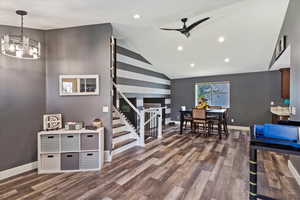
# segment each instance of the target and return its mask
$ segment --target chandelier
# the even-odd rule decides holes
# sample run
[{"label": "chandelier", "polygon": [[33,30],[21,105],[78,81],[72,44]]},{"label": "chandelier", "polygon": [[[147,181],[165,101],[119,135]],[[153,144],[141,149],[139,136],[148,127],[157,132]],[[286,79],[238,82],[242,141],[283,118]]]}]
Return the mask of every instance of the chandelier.
[{"label": "chandelier", "polygon": [[20,31],[21,31],[20,35],[14,35],[6,34],[2,37],[1,38],[1,53],[4,55],[17,58],[24,59],[38,59],[40,58],[41,46],[40,42],[39,42],[28,37],[24,35],[23,24],[23,16],[27,15],[27,11],[17,10],[16,13],[17,14],[21,16],[21,24]]}]

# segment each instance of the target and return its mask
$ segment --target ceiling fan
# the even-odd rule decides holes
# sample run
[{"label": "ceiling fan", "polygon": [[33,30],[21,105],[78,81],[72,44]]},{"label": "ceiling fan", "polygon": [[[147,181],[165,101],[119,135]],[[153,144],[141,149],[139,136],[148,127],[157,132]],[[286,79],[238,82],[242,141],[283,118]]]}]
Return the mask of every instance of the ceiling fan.
[{"label": "ceiling fan", "polygon": [[182,18],[181,20],[183,23],[183,27],[178,29],[166,28],[160,28],[161,30],[172,31],[177,31],[183,34],[188,38],[190,35],[190,31],[202,23],[210,19],[210,17],[208,17],[201,19],[194,23],[189,26],[186,25],[186,24],[188,20],[188,18]]}]

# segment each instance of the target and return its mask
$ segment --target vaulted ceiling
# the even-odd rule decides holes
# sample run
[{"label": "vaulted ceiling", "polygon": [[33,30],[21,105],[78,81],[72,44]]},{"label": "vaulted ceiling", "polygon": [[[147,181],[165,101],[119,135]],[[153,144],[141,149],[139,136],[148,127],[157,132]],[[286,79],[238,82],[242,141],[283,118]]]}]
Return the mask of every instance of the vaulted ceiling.
[{"label": "vaulted ceiling", "polygon": [[[216,1],[208,0],[187,0],[183,1],[165,0],[132,0],[128,1],[120,0],[90,0],[86,1],[78,0],[53,0],[49,1],[33,0],[0,0],[0,24],[9,25],[19,25],[19,19],[14,13],[16,9],[25,9],[30,13],[25,19],[25,26],[32,28],[45,29],[62,28],[67,27],[110,22],[114,28],[114,33],[120,44],[135,50],[139,52],[153,64],[153,70],[164,73],[171,78],[176,78],[236,73],[262,71],[267,70],[282,23],[285,15],[289,0],[220,0]],[[181,27],[180,17],[189,17],[189,24],[208,16],[212,18],[194,29],[188,39],[179,33],[162,31],[160,27]],[[222,44],[217,41],[220,35],[226,39]],[[133,19],[133,14],[138,14],[142,17],[137,20]],[[179,45],[183,47],[183,51],[176,51]],[[224,58],[229,58],[230,62],[224,62]],[[192,62],[195,66],[191,67]]]}]

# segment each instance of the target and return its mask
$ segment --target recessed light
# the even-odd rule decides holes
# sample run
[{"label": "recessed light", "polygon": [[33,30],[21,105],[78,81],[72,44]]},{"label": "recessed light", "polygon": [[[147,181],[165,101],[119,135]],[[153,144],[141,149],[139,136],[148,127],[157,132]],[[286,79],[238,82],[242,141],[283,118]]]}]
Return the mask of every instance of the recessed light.
[{"label": "recessed light", "polygon": [[140,19],[142,17],[138,14],[136,14],[132,16],[134,17],[132,18],[136,19]]},{"label": "recessed light", "polygon": [[226,40],[225,39],[223,36],[220,36],[218,39],[219,42],[222,43]]},{"label": "recessed light", "polygon": [[192,68],[196,67],[195,66],[195,63],[191,63],[190,66]]},{"label": "recessed light", "polygon": [[178,46],[177,49],[179,51],[183,51],[183,46]]},{"label": "recessed light", "polygon": [[230,59],[229,58],[225,58],[224,61],[224,62],[229,63],[230,61]]}]

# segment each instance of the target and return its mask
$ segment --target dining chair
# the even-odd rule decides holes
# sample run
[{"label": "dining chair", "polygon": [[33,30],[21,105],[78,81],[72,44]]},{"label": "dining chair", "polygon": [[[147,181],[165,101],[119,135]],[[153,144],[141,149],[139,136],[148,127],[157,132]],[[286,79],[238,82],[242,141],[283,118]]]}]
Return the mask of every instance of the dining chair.
[{"label": "dining chair", "polygon": [[193,109],[192,112],[192,132],[196,132],[197,128],[199,128],[199,125],[202,125],[205,132],[205,135],[210,135],[210,133],[212,126],[212,121],[208,118],[207,117],[206,110],[204,109]]},{"label": "dining chair", "polygon": [[190,123],[191,128],[192,126],[192,117],[190,113],[185,113],[184,115],[184,119],[183,123],[185,127],[185,130],[187,128],[187,124]]},{"label": "dining chair", "polygon": [[228,123],[227,125],[228,117],[228,111],[229,109],[227,108],[224,113],[222,117],[216,116],[217,117],[211,116],[210,118],[212,121],[212,127],[214,127],[215,122],[218,126],[218,128],[217,128],[220,135],[220,139],[222,136],[222,132],[226,134],[224,135],[228,136],[229,132],[228,131]]},{"label": "dining chair", "polygon": [[228,116],[229,110],[227,107],[223,117],[222,122],[223,128],[226,136],[230,135],[229,134],[228,129],[228,125],[227,120],[228,122]]},{"label": "dining chair", "polygon": [[[216,123],[218,126],[220,122],[219,121],[219,116],[208,116],[211,121],[212,119],[212,130],[214,130],[214,124]],[[220,106],[210,106],[207,108],[212,109],[221,109],[224,107]]]}]

